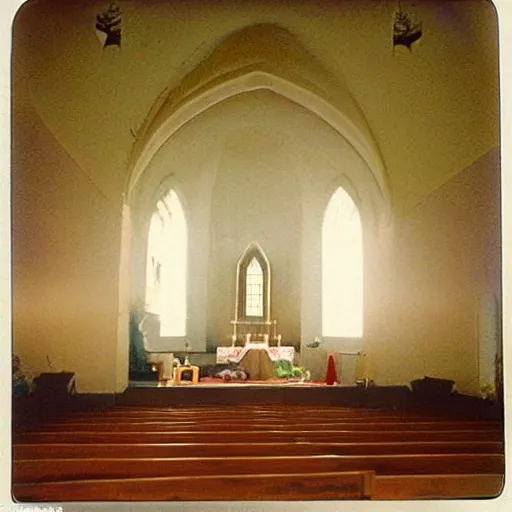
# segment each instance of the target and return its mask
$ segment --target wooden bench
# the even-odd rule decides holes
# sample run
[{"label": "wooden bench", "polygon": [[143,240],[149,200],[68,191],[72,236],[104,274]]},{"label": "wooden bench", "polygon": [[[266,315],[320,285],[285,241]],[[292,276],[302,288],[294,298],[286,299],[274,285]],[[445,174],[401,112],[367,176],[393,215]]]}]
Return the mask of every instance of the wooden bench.
[{"label": "wooden bench", "polygon": [[314,475],[296,474],[236,475],[160,477],[158,478],[114,479],[16,484],[13,487],[13,495],[19,502],[112,501],[190,501],[194,500],[207,501],[220,500],[224,501],[243,500],[336,500],[349,499],[354,500],[370,498],[375,474],[367,471],[357,471],[340,473],[319,473]]},{"label": "wooden bench", "polygon": [[157,432],[135,431],[125,432],[103,431],[91,431],[75,432],[71,431],[47,432],[28,432],[15,436],[15,444],[28,443],[131,443],[136,440],[140,443],[181,443],[244,442],[248,443],[257,442],[302,442],[306,441],[325,442],[384,442],[429,441],[503,441],[503,434],[498,430],[455,430],[433,431],[418,430],[408,431],[384,431],[305,430],[257,431],[253,430],[239,431],[186,430],[180,431]]},{"label": "wooden bench", "polygon": [[125,458],[148,457],[189,457],[230,456],[272,455],[322,455],[409,454],[475,453],[504,454],[503,442],[483,441],[467,442],[463,441],[435,442],[411,441],[413,442],[369,443],[338,443],[304,442],[294,443],[284,442],[268,443],[264,442],[254,443],[174,443],[152,444],[135,443],[127,444],[68,444],[64,443],[42,444],[13,444],[13,460],[49,458],[72,458],[95,457]]},{"label": "wooden bench", "polygon": [[246,406],[237,407],[237,419],[231,420],[231,407],[118,407],[105,411],[94,411],[82,415],[74,414],[39,426],[37,431],[14,432],[13,460],[14,496],[21,501],[164,500],[221,500],[388,499],[491,497],[500,493],[504,475],[503,426],[500,422],[450,418],[393,411],[317,406]]},{"label": "wooden bench", "polygon": [[[436,419],[433,415],[410,414],[398,411],[384,411],[380,410],[370,411],[362,409],[358,411],[345,411],[316,408],[294,408],[286,407],[282,410],[257,408],[244,409],[237,405],[236,412],[242,417],[261,417],[282,419],[298,417],[308,418],[312,414],[322,418],[331,419],[384,418],[423,418]],[[182,418],[222,418],[233,414],[233,408],[219,406],[217,408],[201,410],[156,408],[142,408],[130,410],[125,410],[121,408],[110,409],[103,411],[93,411],[80,413],[77,417],[145,417],[149,416],[166,417],[175,419]]]},{"label": "wooden bench", "polygon": [[[250,406],[240,404],[236,406],[236,410],[243,414],[253,414],[284,415],[308,413],[313,411],[319,414],[334,415],[340,417],[351,417],[364,415],[369,416],[398,416],[410,413],[402,411],[396,411],[387,409],[349,408],[330,406],[321,406],[271,405],[263,405],[261,404]],[[131,407],[117,405],[106,409],[98,410],[80,411],[80,415],[83,414],[93,415],[98,413],[103,414],[152,414],[194,415],[217,414],[223,414],[226,412],[233,412],[233,406],[224,405],[206,406],[182,406],[184,407],[172,406],[167,407],[159,406],[135,406]],[[417,412],[411,412],[410,415],[422,415]],[[433,416],[429,412],[428,416]]]},{"label": "wooden bench", "polygon": [[[421,409],[395,410],[384,407],[380,408],[372,407],[345,407],[332,404],[326,405],[300,404],[267,404],[260,403],[252,405],[238,403],[236,410],[246,414],[256,413],[281,414],[281,415],[306,413],[313,411],[323,414],[346,416],[371,415],[422,416],[437,417],[446,416],[451,413],[445,409],[437,412],[432,408],[427,413]],[[134,405],[130,406],[118,404],[105,410],[106,412],[123,413],[158,412],[180,414],[202,414],[215,413],[233,410],[233,406],[225,404],[205,405],[178,405],[164,406]],[[460,418],[460,410],[453,414],[456,418]],[[464,416],[474,416],[470,410]]]},{"label": "wooden bench", "polygon": [[[500,494],[504,485],[504,474],[460,474],[452,475],[440,474],[438,475],[411,475],[389,476],[376,476],[373,491],[372,498],[378,500],[397,500],[426,499],[455,498],[461,499],[476,498],[493,498]],[[482,509],[487,508],[483,504]]]},{"label": "wooden bench", "polygon": [[267,474],[306,473],[311,475],[319,473],[355,471],[374,471],[378,475],[459,474],[499,474],[505,472],[504,456],[499,454],[408,454],[388,455],[361,455],[343,456],[333,455],[206,457],[144,458],[100,458],[15,460],[13,467],[13,478],[15,483],[69,480],[94,480],[108,478],[129,478],[175,476],[211,476],[219,474]]},{"label": "wooden bench", "polygon": [[[167,414],[123,415],[119,415],[108,414],[96,416],[95,415],[70,417],[59,420],[62,423],[103,422],[129,422],[147,421],[156,422],[200,422],[215,423],[229,421],[280,423],[287,422],[291,422],[296,424],[309,423],[330,423],[337,422],[342,423],[353,422],[357,423],[376,422],[396,422],[407,421],[411,423],[419,420],[399,417],[367,417],[361,416],[350,418],[331,417],[326,417],[316,414],[310,414],[303,416],[293,416],[289,417],[283,416],[251,415],[240,414],[231,412],[224,415],[211,415],[207,414],[199,415],[184,415],[176,416]],[[430,418],[423,418],[423,421],[434,421]]]},{"label": "wooden bench", "polygon": [[315,424],[343,424],[348,423],[356,425],[375,424],[410,424],[453,425],[457,424],[464,425],[471,425],[477,428],[503,428],[503,423],[496,421],[479,421],[464,419],[419,417],[410,418],[398,416],[394,417],[369,417],[361,416],[350,418],[328,417],[313,413],[305,415],[289,416],[245,415],[237,412],[236,416],[229,412],[224,415],[210,415],[206,414],[200,415],[178,416],[163,414],[127,415],[96,415],[69,417],[51,423],[76,424],[87,423],[110,424],[117,423],[121,424],[142,422],[147,423],[153,422],[164,423],[182,423],[210,425],[217,424],[237,424],[254,423],[295,425],[297,426]]},{"label": "wooden bench", "polygon": [[124,421],[109,422],[89,420],[80,422],[55,422],[41,427],[39,431],[49,432],[58,431],[72,431],[76,432],[93,431],[121,431],[125,432],[138,431],[150,432],[195,431],[210,430],[235,431],[258,430],[268,431],[317,430],[323,431],[330,430],[355,431],[402,431],[427,430],[431,431],[478,430],[501,432],[501,425],[491,425],[480,422],[408,422],[404,421],[398,422],[333,422],[329,423],[313,422],[280,422],[246,421],[237,420],[231,421],[135,421],[128,422]]}]

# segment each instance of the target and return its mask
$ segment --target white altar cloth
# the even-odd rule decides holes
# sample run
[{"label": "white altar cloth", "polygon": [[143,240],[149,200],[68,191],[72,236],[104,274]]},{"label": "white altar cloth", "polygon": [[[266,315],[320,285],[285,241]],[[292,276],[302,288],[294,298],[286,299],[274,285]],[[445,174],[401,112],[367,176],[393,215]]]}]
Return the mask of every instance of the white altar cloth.
[{"label": "white altar cloth", "polygon": [[293,363],[295,352],[295,348],[292,346],[268,347],[261,343],[252,343],[245,347],[235,346],[237,347],[227,347],[225,346],[217,347],[216,360],[217,364],[226,364],[231,361],[238,362],[249,349],[262,349],[266,350],[269,356],[272,361],[282,360],[287,360]]}]

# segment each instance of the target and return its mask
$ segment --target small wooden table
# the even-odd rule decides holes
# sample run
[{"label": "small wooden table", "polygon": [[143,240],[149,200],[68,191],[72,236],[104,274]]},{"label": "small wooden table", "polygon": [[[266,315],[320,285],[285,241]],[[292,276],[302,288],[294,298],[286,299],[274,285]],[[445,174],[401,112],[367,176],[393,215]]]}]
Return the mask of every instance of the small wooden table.
[{"label": "small wooden table", "polygon": [[192,384],[197,384],[199,381],[199,366],[188,365],[190,366],[182,366],[175,368],[174,375],[174,385],[178,385],[186,381],[182,381],[182,373],[188,371],[192,371]]}]

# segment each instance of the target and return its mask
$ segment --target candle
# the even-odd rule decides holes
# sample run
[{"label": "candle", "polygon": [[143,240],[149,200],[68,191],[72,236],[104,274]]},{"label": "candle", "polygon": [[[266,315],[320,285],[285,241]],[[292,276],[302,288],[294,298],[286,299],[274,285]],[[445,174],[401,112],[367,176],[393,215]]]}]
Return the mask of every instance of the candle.
[{"label": "candle", "polygon": [[278,340],[278,346],[282,345],[281,344],[281,341],[282,337],[280,333],[277,338]]},{"label": "candle", "polygon": [[234,346],[236,342],[236,337],[234,334],[232,337],[232,346]]}]

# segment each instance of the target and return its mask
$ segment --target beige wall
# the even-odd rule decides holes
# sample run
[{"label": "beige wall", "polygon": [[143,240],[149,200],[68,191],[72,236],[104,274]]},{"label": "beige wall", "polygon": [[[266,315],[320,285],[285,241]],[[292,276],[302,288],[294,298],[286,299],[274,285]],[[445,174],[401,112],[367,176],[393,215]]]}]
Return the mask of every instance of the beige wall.
[{"label": "beige wall", "polygon": [[[13,135],[14,140],[12,181],[13,195],[13,352],[20,356],[25,373],[31,377],[45,371],[71,371],[76,373],[78,392],[103,392],[123,388],[123,382],[116,383],[117,351],[118,285],[121,205],[111,204],[56,141],[33,110],[29,108],[16,112]],[[47,356],[52,366],[47,365]]]},{"label": "beige wall", "polygon": [[[478,393],[478,312],[480,296],[491,291],[499,296],[499,234],[496,228],[499,217],[499,175],[495,151],[487,155],[432,194],[407,217],[395,217],[391,224],[374,228],[368,216],[365,225],[365,340],[328,340],[322,350],[308,352],[303,346],[320,333],[320,228],[325,205],[336,184],[347,184],[328,158],[329,144],[322,148],[321,156],[310,150],[300,157],[275,133],[271,140],[266,130],[252,128],[224,139],[220,158],[187,169],[190,180],[179,174],[170,182],[180,190],[196,244],[190,258],[197,272],[190,272],[191,332],[203,333],[212,345],[225,344],[233,311],[236,261],[247,244],[256,238],[268,253],[274,275],[273,311],[285,340],[302,341],[303,361],[318,379],[323,377],[326,351],[365,349],[367,375],[381,385],[404,384],[427,375],[455,379],[461,392]],[[35,373],[47,370],[47,354],[57,369],[76,371],[80,391],[97,392],[123,388],[126,369],[125,347],[116,342],[124,330],[111,321],[117,317],[120,233],[121,209],[107,201],[44,128],[34,111],[19,111],[15,128],[14,197],[14,347]],[[358,166],[347,154],[341,168]],[[264,205],[261,212],[246,204]],[[163,153],[162,164],[171,161]],[[250,149],[243,143],[251,139]]]},{"label": "beige wall", "polygon": [[[270,62],[290,80],[315,86],[330,101],[343,108],[355,126],[367,123],[365,134],[372,137],[386,165],[396,207],[402,214],[497,144],[499,123],[496,17],[492,2],[447,0],[417,2],[416,11],[428,30],[411,52],[398,46],[393,52],[390,24],[397,4],[395,0],[324,1],[282,2],[271,0],[249,2],[245,0],[185,2],[181,0],[153,2],[122,0],[124,30],[122,51],[102,49],[94,31],[95,15],[106,5],[103,0],[75,0],[63,6],[60,0],[26,2],[17,20],[16,35],[25,53],[17,53],[19,67],[29,75],[32,101],[52,133],[106,194],[117,200],[134,145],[142,141],[147,120],[167,97],[182,98],[184,78],[204,61],[231,34],[261,22],[283,28],[275,38],[239,38],[208,68],[208,79],[243,62],[246,54],[254,61]],[[411,167],[423,177],[420,181],[412,178]],[[206,75],[205,67],[201,67],[200,79]]]},{"label": "beige wall", "polygon": [[[497,221],[498,164],[493,149],[497,144],[497,91],[495,17],[488,4],[480,1],[478,9],[459,9],[449,2],[455,28],[447,31],[436,2],[422,2],[420,13],[431,31],[411,52],[391,49],[388,28],[395,2],[382,2],[379,9],[351,7],[357,3],[330,4],[329,11],[313,2],[298,9],[264,2],[195,7],[188,3],[123,3],[125,28],[122,51],[101,49],[90,24],[103,2],[76,2],[67,10],[50,1],[29,3],[17,19],[14,50],[13,244],[14,348],[34,374],[48,369],[46,355],[57,369],[76,371],[80,392],[110,392],[124,388],[127,379],[127,308],[141,301],[145,252],[145,226],[159,192],[172,185],[180,195],[189,227],[189,334],[196,350],[225,340],[224,325],[232,317],[235,263],[248,242],[257,239],[270,257],[273,273],[273,311],[285,338],[305,344],[320,333],[320,229],[323,210],[336,185],[348,185],[361,208],[365,232],[365,340],[330,340],[322,351],[365,347],[368,376],[380,384],[404,383],[427,374],[456,379],[461,391],[478,392],[478,312],[480,296],[490,291],[498,295],[499,271]],[[248,63],[282,75],[290,84],[276,88],[271,75],[260,77],[264,85],[246,95],[241,87],[231,98],[203,112],[201,108],[152,155],[135,190],[128,190],[134,155],[147,144],[147,136],[186,99],[196,98],[209,81],[221,83],[220,73],[233,70],[233,55],[241,68]],[[364,140],[382,156],[392,197],[393,216],[387,224],[379,221],[387,197],[379,197],[379,185],[363,159],[334,127],[341,116]],[[217,52],[211,53],[233,31],[264,22],[281,26],[285,31],[267,27],[235,38]],[[233,204],[234,198],[248,199],[262,206],[260,214]],[[129,191],[131,219],[122,219],[123,194]],[[319,96],[301,103],[298,97],[309,88]],[[318,351],[314,370],[321,376],[323,363]],[[264,87],[292,96],[296,102],[270,92]],[[259,43],[263,33],[269,45]]]},{"label": "beige wall", "polygon": [[[476,162],[429,197],[408,216],[395,218],[391,226],[365,231],[365,339],[368,376],[381,385],[405,383],[425,375],[452,378],[461,392],[478,393],[478,310],[480,297],[489,291],[499,296],[499,174],[495,151]],[[121,388],[114,367],[123,365],[123,351],[116,348],[117,288],[121,221],[121,209],[107,201],[46,130],[33,110],[19,111],[15,128],[16,144],[13,179],[13,202],[14,349],[33,373],[47,370],[46,355],[57,370],[76,371],[79,390],[93,393]],[[206,235],[203,244],[211,261],[206,284],[202,273],[189,284],[197,289],[207,287],[207,293],[201,294],[209,312],[207,333],[213,344],[222,344],[233,311],[234,275],[237,260],[247,243],[254,239],[261,243],[271,260],[274,277],[273,309],[286,339],[308,343],[319,330],[319,268],[309,264],[318,259],[319,228],[325,201],[337,173],[326,162],[303,159],[299,168],[285,156],[291,153],[274,151],[266,133],[260,133],[259,146],[253,130],[254,154],[237,151],[246,134],[232,140],[219,160],[215,183],[211,188],[211,242]],[[361,344],[345,339],[342,344],[330,341],[324,350],[360,348]],[[322,351],[309,358],[313,370],[320,377],[324,371]],[[210,207],[207,190],[195,200]],[[246,203],[265,206],[262,212],[246,207]],[[196,226],[208,219],[196,213]],[[304,195],[298,178],[299,172],[306,184]],[[207,323],[199,315],[197,323]],[[206,256],[195,265],[205,264]],[[192,185],[181,187],[192,192]]]},{"label": "beige wall", "polygon": [[[133,251],[133,304],[142,304],[144,292],[145,248],[149,219],[159,193],[164,193],[168,187],[174,187],[182,199],[189,230],[189,319],[187,331],[194,348],[202,349],[230,343],[230,322],[234,317],[237,261],[249,243],[255,240],[263,247],[270,261],[272,275],[271,298],[272,317],[278,321],[278,329],[285,343],[292,343],[299,347],[302,341],[308,342],[321,333],[319,329],[320,308],[319,289],[320,236],[325,208],[337,186],[345,186],[359,204],[370,237],[380,221],[375,187],[368,167],[344,138],[325,122],[304,108],[273,92],[258,90],[228,99],[198,116],[169,139],[153,159],[131,195],[134,216]],[[154,341],[160,350],[181,350],[183,341],[162,339]]]},{"label": "beige wall", "polygon": [[382,243],[374,249],[375,258],[370,255],[374,285],[369,291],[369,333],[364,345],[368,355],[368,373],[379,385],[405,382],[428,375],[455,380],[459,391],[479,394],[478,355],[479,350],[478,329],[478,317],[481,298],[488,292],[500,297],[500,248],[499,235],[500,209],[498,152],[493,150],[428,197],[408,215],[395,220],[394,232],[382,237]]},{"label": "beige wall", "polygon": [[301,208],[302,202],[301,185],[296,169],[296,159],[291,147],[284,143],[280,134],[268,129],[263,130],[245,129],[227,141],[212,194],[211,221],[210,270],[208,286],[208,306],[209,312],[208,339],[212,345],[228,344],[230,339],[230,320],[234,319],[237,262],[249,243],[254,241],[260,244],[270,261],[271,275],[271,317],[278,321],[278,330],[286,341],[300,343],[300,310],[301,288],[300,256],[301,236]]}]

